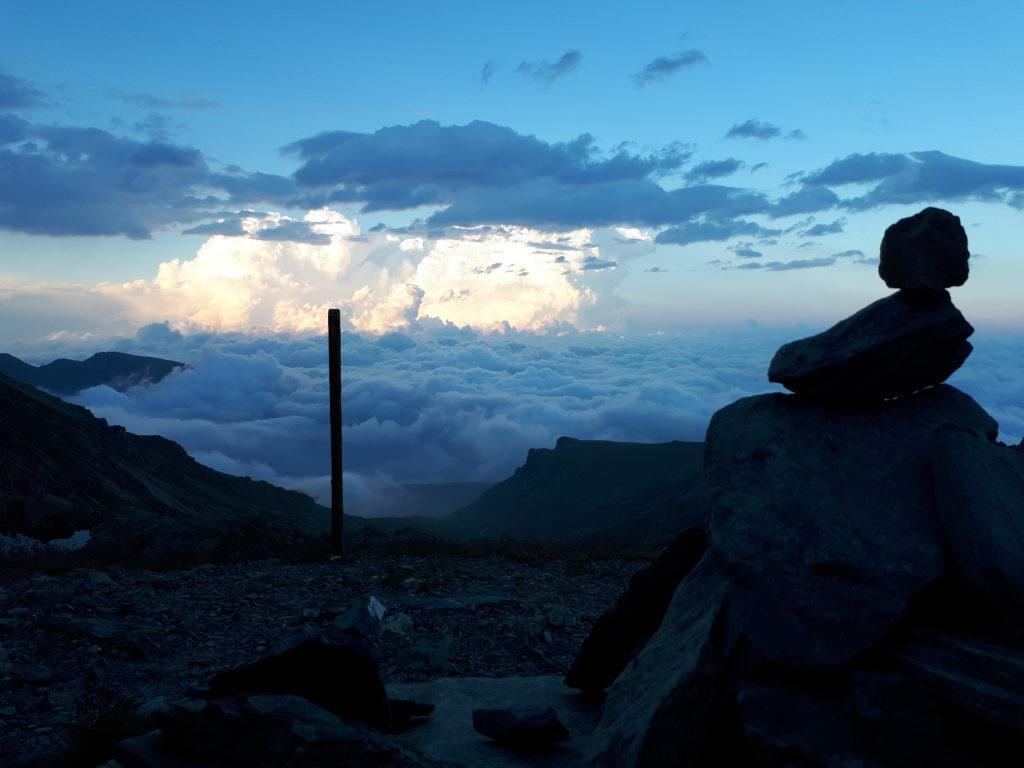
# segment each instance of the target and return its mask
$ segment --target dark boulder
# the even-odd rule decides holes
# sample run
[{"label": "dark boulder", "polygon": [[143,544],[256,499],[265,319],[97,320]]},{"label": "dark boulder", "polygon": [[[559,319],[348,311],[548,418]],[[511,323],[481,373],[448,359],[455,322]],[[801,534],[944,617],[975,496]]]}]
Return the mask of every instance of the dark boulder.
[{"label": "dark boulder", "polygon": [[491,739],[501,746],[514,751],[532,751],[542,749],[567,740],[571,737],[553,709],[518,709],[491,708],[473,710],[472,717],[474,730]]},{"label": "dark boulder", "polygon": [[900,220],[888,227],[881,243],[878,273],[888,287],[914,291],[941,291],[946,288],[963,285],[969,277],[969,255],[967,235],[958,217],[942,209],[929,207],[912,216]]},{"label": "dark boulder", "polygon": [[871,401],[906,394],[942,382],[962,364],[973,349],[967,339],[974,331],[951,301],[948,293],[910,294],[902,292],[874,302],[820,334],[785,344],[777,351],[770,364],[768,378],[794,392],[817,400],[834,402]]},{"label": "dark boulder", "polygon": [[935,435],[933,446],[935,492],[940,524],[957,566],[965,581],[987,600],[1011,608],[1024,606],[1024,454],[1017,450],[968,434],[957,432],[940,432]]},{"label": "dark boulder", "polygon": [[208,695],[213,699],[244,693],[290,694],[302,697],[345,719],[363,722],[385,731],[396,730],[413,717],[428,715],[433,711],[433,706],[389,699],[379,674],[378,665],[366,645],[354,637],[340,636],[330,642],[316,638],[307,640],[283,652],[217,675],[210,683]]},{"label": "dark boulder", "polygon": [[584,642],[565,680],[566,686],[586,690],[603,690],[610,685],[658,628],[675,590],[702,557],[707,547],[706,532],[702,526],[685,530],[649,565],[633,575],[626,590],[613,608],[600,617]]},{"label": "dark boulder", "polygon": [[234,768],[239,765],[260,768],[361,768],[366,765],[381,768],[438,768],[447,764],[428,759],[364,726],[344,722],[330,712],[299,696],[257,695],[245,697],[237,696],[200,705],[176,706],[160,717],[160,729],[122,742],[115,747],[114,758],[126,768],[170,768],[174,766],[195,766],[199,768]]},{"label": "dark boulder", "polygon": [[586,765],[605,768],[667,768],[684,765],[750,765],[745,755],[736,753],[744,748],[735,715],[735,689],[732,674],[739,638],[729,619],[729,583],[710,552],[679,585],[657,631],[609,689],[602,716],[588,747]]},{"label": "dark boulder", "polygon": [[909,599],[942,574],[942,536],[935,513],[930,444],[936,430],[954,429],[992,439],[998,426],[971,398],[947,384],[910,396],[873,405],[823,406],[791,395],[773,394],[744,398],[715,413],[707,433],[705,469],[710,501],[709,538],[711,553],[720,558],[728,580],[732,614],[757,652],[779,663],[800,666],[839,665],[878,640],[901,617]]}]

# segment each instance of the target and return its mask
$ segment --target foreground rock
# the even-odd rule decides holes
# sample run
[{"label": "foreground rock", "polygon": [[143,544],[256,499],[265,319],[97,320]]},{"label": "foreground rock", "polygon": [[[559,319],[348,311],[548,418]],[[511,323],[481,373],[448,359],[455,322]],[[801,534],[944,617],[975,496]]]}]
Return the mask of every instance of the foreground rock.
[{"label": "foreground rock", "polygon": [[709,540],[729,576],[733,609],[755,650],[776,662],[805,666],[840,664],[879,639],[901,615],[909,599],[942,573],[942,537],[934,509],[930,446],[935,431],[952,428],[985,439],[994,439],[998,425],[969,397],[947,384],[900,400],[868,406],[828,406],[811,404],[789,395],[764,395],[742,399],[715,414],[707,432],[706,473],[710,496]]},{"label": "foreground rock", "polygon": [[398,730],[414,717],[428,716],[433,710],[432,706],[404,700],[390,700],[380,679],[377,662],[363,643],[351,637],[342,636],[330,642],[319,639],[309,639],[281,653],[218,675],[210,682],[209,697],[215,699],[241,693],[262,693],[287,694],[300,696],[347,720],[364,722],[384,731]]},{"label": "foreground rock", "polygon": [[941,291],[946,288],[963,285],[969,277],[969,255],[967,235],[958,217],[942,209],[929,207],[914,215],[900,220],[886,230],[880,249],[879,275],[889,287],[913,291]]},{"label": "foreground rock", "polygon": [[967,339],[974,329],[953,305],[947,293],[913,294],[901,292],[873,303],[820,334],[783,345],[771,361],[768,378],[792,391],[822,401],[873,401],[905,394],[942,382],[961,365],[973,349]]},{"label": "foreground rock", "polygon": [[364,766],[383,768],[438,768],[451,764],[426,758],[366,727],[343,721],[331,712],[297,696],[257,695],[234,697],[202,704],[185,703],[172,708],[163,716],[159,730],[120,743],[115,749],[114,758],[123,768],[169,768],[173,766],[201,766],[205,768],[234,768],[238,766],[277,766],[311,768],[360,768]]},{"label": "foreground rock", "polygon": [[503,708],[483,708],[472,711],[473,729],[509,750],[526,752],[539,750],[570,739],[569,732],[559,719],[554,709],[548,708],[511,709]]},{"label": "foreground rock", "polygon": [[1011,610],[1024,607],[1024,454],[1017,450],[989,442],[969,434],[943,431],[935,436],[933,447],[935,494],[941,526],[959,570],[968,584],[989,600],[1010,604]]},{"label": "foreground rock", "polygon": [[729,584],[709,553],[681,583],[656,633],[610,688],[600,723],[592,735],[587,757],[587,765],[615,768],[634,766],[746,765],[740,740],[723,737],[720,726],[723,710],[730,707],[729,663],[738,640],[728,622]]},{"label": "foreground rock", "polygon": [[633,656],[640,651],[659,626],[673,594],[681,581],[689,574],[706,551],[707,541],[703,526],[685,530],[663,551],[653,563],[637,572],[630,580],[628,589],[620,598],[613,609],[599,618],[591,633],[584,642],[565,680],[567,686],[584,690],[604,690],[617,678]]}]

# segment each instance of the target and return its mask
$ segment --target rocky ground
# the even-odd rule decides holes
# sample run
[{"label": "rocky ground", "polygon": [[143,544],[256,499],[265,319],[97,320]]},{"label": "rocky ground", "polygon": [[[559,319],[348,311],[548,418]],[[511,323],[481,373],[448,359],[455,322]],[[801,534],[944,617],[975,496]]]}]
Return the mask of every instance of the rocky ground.
[{"label": "rocky ground", "polygon": [[0,754],[17,764],[40,764],[42,757],[80,749],[139,714],[159,708],[164,700],[204,687],[214,673],[271,653],[302,638],[356,625],[371,637],[385,683],[412,682],[442,677],[564,674],[597,617],[613,603],[642,560],[619,557],[512,557],[493,553],[479,556],[370,554],[294,565],[273,560],[165,571],[75,568],[58,573],[6,572],[0,576]]}]

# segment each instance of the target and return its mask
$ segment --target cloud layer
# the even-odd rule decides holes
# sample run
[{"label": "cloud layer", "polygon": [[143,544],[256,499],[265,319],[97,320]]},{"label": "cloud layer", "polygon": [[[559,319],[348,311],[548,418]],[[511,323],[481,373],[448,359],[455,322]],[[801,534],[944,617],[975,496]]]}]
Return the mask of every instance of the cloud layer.
[{"label": "cloud layer", "polygon": [[[343,339],[346,464],[350,510],[358,513],[395,512],[380,494],[397,483],[501,479],[522,462],[529,447],[550,447],[558,436],[632,441],[701,440],[712,412],[741,396],[772,390],[765,377],[768,362],[779,344],[819,329],[798,328],[769,330],[750,325],[737,332],[624,338],[602,333],[551,335],[516,334],[489,335],[447,327],[370,337],[347,333]],[[217,468],[304,490],[326,501],[328,489],[326,348],[324,338],[217,334],[180,334],[164,325],[153,325],[114,345],[121,350],[188,360],[193,367],[154,386],[118,393],[103,387],[87,391],[77,399],[99,415],[139,433],[161,433],[182,443],[196,458]],[[1024,434],[1024,383],[1013,373],[1024,349],[1021,337],[979,333],[974,354],[951,381],[972,395],[1000,421],[1003,439],[1015,442]]]}]

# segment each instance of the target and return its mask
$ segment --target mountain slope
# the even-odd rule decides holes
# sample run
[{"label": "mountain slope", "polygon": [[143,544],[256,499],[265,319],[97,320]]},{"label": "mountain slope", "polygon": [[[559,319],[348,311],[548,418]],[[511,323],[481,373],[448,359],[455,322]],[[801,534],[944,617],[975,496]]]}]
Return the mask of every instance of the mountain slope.
[{"label": "mountain slope", "polygon": [[86,550],[100,557],[158,559],[226,558],[277,551],[322,531],[330,515],[309,497],[265,483],[221,473],[197,463],[178,444],[157,436],[136,436],[92,416],[90,412],[0,375],[0,534],[23,534],[47,540],[85,529],[92,533]]},{"label": "mountain slope", "polygon": [[183,363],[152,357],[140,356],[117,352],[100,352],[83,361],[59,359],[38,367],[29,364],[7,353],[0,353],[0,373],[11,379],[60,394],[73,394],[91,387],[106,385],[118,391],[124,391],[135,385],[160,381],[176,369],[183,367]]},{"label": "mountain slope", "polygon": [[703,515],[703,443],[679,442],[652,444],[578,440],[562,436],[554,449],[530,449],[526,461],[512,476],[484,493],[477,501],[450,515],[446,521],[448,531],[469,536],[558,540],[581,539],[604,539],[622,541],[656,540],[673,537],[692,518]]}]

